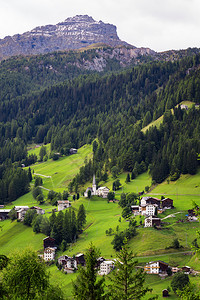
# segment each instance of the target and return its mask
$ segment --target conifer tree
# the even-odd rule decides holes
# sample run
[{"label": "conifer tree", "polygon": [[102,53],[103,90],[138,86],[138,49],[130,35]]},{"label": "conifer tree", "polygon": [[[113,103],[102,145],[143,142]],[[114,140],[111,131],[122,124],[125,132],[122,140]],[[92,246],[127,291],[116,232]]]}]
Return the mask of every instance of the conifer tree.
[{"label": "conifer tree", "polygon": [[33,181],[32,180],[32,175],[30,166],[28,170],[28,174],[29,182]]},{"label": "conifer tree", "polygon": [[67,210],[65,210],[65,212],[63,222],[63,238],[68,244],[71,240],[70,239],[70,234],[69,221],[70,223],[69,218],[69,214]]},{"label": "conifer tree", "polygon": [[100,255],[99,251],[95,248],[95,246],[91,243],[89,248],[87,250],[85,257],[86,262],[86,266],[84,269],[81,265],[79,268],[79,273],[76,280],[72,282],[73,286],[73,293],[74,299],[81,300],[101,300],[105,299],[104,292],[104,277],[103,277],[97,281],[97,259]]},{"label": "conifer tree", "polygon": [[[133,251],[130,251],[126,240],[124,244],[118,255],[118,260],[116,261],[115,268],[112,272],[110,276],[109,276],[111,283],[108,287],[109,289],[109,300],[138,300],[142,298],[148,291],[152,290],[144,286],[145,282],[145,273],[140,269],[135,272],[134,269],[137,263],[133,255]],[[154,299],[153,297],[149,299]]]},{"label": "conifer tree", "polygon": [[130,181],[130,176],[128,172],[126,179],[126,183],[129,183]]},{"label": "conifer tree", "polygon": [[83,204],[81,204],[78,211],[77,218],[77,228],[79,232],[81,232],[86,222],[86,213],[85,208]]}]

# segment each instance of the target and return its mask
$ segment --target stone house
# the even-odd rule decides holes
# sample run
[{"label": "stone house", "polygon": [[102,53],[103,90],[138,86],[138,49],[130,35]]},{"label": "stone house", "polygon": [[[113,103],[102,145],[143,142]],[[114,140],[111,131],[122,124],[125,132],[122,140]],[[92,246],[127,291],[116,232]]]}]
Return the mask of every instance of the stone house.
[{"label": "stone house", "polygon": [[72,257],[68,257],[66,261],[66,263],[63,269],[64,269],[64,272],[68,273],[72,273],[76,270],[78,265],[77,266],[77,262],[76,259]]}]

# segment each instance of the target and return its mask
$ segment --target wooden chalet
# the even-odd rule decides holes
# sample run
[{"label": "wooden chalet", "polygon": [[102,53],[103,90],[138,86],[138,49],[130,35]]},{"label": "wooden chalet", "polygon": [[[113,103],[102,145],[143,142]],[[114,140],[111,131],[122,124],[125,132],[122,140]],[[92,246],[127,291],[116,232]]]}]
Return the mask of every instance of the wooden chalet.
[{"label": "wooden chalet", "polygon": [[55,239],[48,236],[49,237],[44,238],[43,241],[43,245],[44,249],[49,248],[47,247],[54,248],[55,246]]}]

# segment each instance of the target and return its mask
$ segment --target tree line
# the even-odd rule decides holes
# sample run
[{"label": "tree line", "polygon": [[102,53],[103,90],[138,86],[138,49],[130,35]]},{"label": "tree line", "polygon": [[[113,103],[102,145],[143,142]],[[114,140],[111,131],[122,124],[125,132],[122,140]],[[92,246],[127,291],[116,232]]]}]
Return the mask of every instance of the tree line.
[{"label": "tree line", "polygon": [[33,232],[38,233],[42,233],[55,239],[57,245],[61,247],[62,251],[66,249],[68,244],[75,242],[79,235],[82,231],[86,223],[86,212],[83,204],[81,204],[79,208],[77,214],[74,209],[70,208],[64,211],[60,211],[56,214],[54,210],[52,210],[52,215],[48,218],[43,215],[38,215],[35,209],[29,209],[25,214],[23,223],[28,226],[32,226]]}]

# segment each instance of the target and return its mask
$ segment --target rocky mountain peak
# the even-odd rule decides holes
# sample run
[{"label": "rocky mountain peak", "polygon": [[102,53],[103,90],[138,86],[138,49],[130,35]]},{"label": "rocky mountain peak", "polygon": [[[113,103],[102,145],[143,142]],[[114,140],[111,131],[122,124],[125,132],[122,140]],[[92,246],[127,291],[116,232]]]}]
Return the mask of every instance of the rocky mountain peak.
[{"label": "rocky mountain peak", "polygon": [[111,24],[107,24],[101,21],[96,21],[91,17],[87,15],[76,15],[78,16],[68,18],[64,21],[54,25],[39,26],[28,32],[21,34],[17,34],[11,37],[10,36],[0,40],[0,59],[6,58],[15,55],[19,55],[42,54],[54,51],[73,49],[77,49],[85,47],[95,43],[103,43],[112,46],[123,45],[127,45],[127,43],[120,40],[117,34],[116,26]]}]

